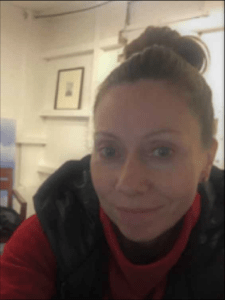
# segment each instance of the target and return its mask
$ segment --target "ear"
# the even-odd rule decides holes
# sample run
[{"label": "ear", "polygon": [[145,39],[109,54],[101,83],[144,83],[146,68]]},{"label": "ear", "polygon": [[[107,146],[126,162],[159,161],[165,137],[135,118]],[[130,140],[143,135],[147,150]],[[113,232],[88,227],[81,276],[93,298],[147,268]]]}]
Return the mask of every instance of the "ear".
[{"label": "ear", "polygon": [[218,147],[218,141],[214,138],[213,137],[213,141],[212,145],[210,149],[206,151],[206,163],[203,171],[202,172],[202,181],[207,181],[209,179],[211,171],[216,154]]}]

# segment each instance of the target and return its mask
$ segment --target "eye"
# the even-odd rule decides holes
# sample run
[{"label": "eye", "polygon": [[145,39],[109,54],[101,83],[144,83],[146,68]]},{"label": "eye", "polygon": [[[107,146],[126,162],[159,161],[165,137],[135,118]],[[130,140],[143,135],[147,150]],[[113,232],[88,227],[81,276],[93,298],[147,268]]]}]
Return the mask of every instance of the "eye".
[{"label": "eye", "polygon": [[158,156],[162,158],[166,158],[172,155],[172,151],[171,148],[167,147],[158,147],[160,148],[156,148],[153,152],[156,156]]},{"label": "eye", "polygon": [[105,147],[101,149],[100,148],[100,153],[103,154],[104,157],[107,158],[113,158],[115,156],[116,152],[115,148],[111,147]]}]

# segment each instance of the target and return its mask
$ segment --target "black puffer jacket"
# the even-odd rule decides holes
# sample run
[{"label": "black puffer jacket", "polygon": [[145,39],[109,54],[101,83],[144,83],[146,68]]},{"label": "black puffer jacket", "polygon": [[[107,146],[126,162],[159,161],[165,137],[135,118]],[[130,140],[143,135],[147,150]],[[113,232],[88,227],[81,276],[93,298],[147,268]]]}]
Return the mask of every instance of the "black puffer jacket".
[{"label": "black puffer jacket", "polygon": [[[65,299],[102,298],[103,285],[107,284],[109,251],[104,235],[102,226],[99,217],[99,202],[91,181],[90,170],[90,154],[79,161],[68,161],[49,177],[39,189],[34,197],[35,209],[42,226],[50,242],[57,259],[57,295],[53,298]],[[213,166],[209,182],[199,185],[198,190],[202,198],[200,219],[191,233],[187,247],[178,262],[169,273],[166,291],[163,299],[224,299],[224,171]]]}]

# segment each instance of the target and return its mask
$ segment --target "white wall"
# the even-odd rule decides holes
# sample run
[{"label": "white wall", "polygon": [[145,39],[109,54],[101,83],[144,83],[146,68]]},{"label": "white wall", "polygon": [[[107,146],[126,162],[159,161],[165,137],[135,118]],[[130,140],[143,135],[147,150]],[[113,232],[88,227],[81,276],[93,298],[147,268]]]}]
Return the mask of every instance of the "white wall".
[{"label": "white wall", "polygon": [[221,31],[213,32],[202,34],[201,38],[206,44],[211,54],[211,59],[209,68],[205,75],[205,78],[212,90],[213,104],[214,108],[215,118],[218,119],[218,125],[216,137],[219,143],[217,153],[215,159],[215,164],[224,169],[224,32],[222,29]]},{"label": "white wall", "polygon": [[18,132],[20,131],[23,124],[22,120],[24,104],[24,95],[26,75],[25,71],[27,42],[27,20],[24,19],[23,13],[20,9],[10,6],[3,1],[1,3],[1,116],[3,117],[16,119]]},{"label": "white wall", "polygon": [[[95,15],[93,11],[86,11],[86,12],[73,15],[74,14],[59,17],[49,18],[50,25],[49,30],[45,33],[49,36],[47,42],[45,45],[45,50],[55,49],[62,48],[79,45],[80,44],[92,42],[94,41],[95,19]],[[38,23],[42,22],[42,19],[36,19],[34,23]]]},{"label": "white wall", "polygon": [[153,24],[157,23],[158,24],[165,22],[168,22],[176,20],[180,20],[193,17],[198,16],[204,11],[204,5],[205,5],[204,1],[159,1],[143,1],[134,1],[131,6],[131,23],[137,25],[144,22],[148,20],[149,23]]},{"label": "white wall", "polygon": [[[16,184],[28,200],[28,217],[34,213],[32,201],[32,195],[53,170],[69,159],[79,159],[90,152],[91,146],[90,135],[91,123],[86,115],[75,117],[75,113],[65,117],[66,112],[53,111],[55,97],[57,70],[85,66],[84,84],[81,113],[91,109],[93,104],[97,86],[109,73],[112,69],[118,65],[117,56],[122,52],[122,46],[118,46],[118,32],[124,28],[126,5],[125,1],[112,2],[95,10],[76,14],[44,19],[34,19],[29,12],[27,20],[23,18],[23,11],[3,1],[1,5],[2,23],[1,33],[2,37],[2,98],[3,116],[16,118],[19,124],[18,128],[17,171]],[[137,1],[131,5],[131,15],[129,28],[134,31],[125,34],[129,41],[138,36],[147,25],[158,25],[162,22],[180,20],[185,18],[198,16],[215,8],[221,8],[221,1]],[[178,24],[183,28],[187,23]],[[44,117],[39,116],[48,110]],[[80,49],[79,55],[73,54]],[[85,46],[89,50],[84,53]],[[60,117],[55,115],[61,113]],[[139,31],[134,29],[139,27]]]}]

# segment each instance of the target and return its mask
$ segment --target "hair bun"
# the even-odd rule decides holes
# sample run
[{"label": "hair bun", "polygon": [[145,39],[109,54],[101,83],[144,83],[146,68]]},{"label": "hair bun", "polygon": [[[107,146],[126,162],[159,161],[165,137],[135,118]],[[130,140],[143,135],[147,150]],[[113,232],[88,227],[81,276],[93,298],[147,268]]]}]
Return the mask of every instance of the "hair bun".
[{"label": "hair bun", "polygon": [[207,47],[200,38],[193,36],[181,36],[177,31],[172,29],[168,27],[158,27],[150,26],[136,39],[129,44],[125,47],[124,52],[125,59],[127,59],[136,53],[142,52],[146,49],[154,45],[163,46],[171,49],[189,63],[202,73],[206,70],[208,63],[209,52]]}]

